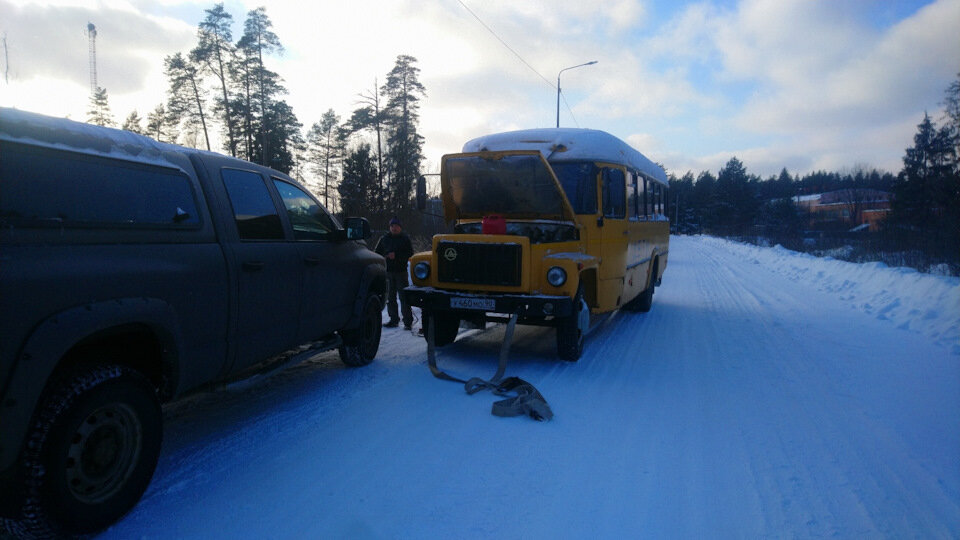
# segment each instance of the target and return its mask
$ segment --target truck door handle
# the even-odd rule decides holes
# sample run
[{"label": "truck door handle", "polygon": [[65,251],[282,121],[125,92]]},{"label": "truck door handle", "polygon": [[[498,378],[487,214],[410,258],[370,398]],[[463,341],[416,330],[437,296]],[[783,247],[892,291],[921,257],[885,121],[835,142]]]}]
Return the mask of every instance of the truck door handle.
[{"label": "truck door handle", "polygon": [[244,271],[251,272],[261,271],[264,266],[264,262],[260,261],[247,261],[242,263],[242,268]]},{"label": "truck door handle", "polygon": [[322,261],[322,259],[317,257],[307,257],[303,260],[307,266],[318,266]]}]

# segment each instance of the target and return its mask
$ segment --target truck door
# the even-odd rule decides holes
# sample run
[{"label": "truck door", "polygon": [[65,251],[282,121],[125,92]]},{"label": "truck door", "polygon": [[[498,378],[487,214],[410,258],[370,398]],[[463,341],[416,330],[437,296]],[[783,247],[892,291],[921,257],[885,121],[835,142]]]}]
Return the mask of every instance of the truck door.
[{"label": "truck door", "polygon": [[354,243],[333,238],[339,229],[333,220],[313,197],[295,185],[280,178],[272,178],[273,182],[283,202],[296,246],[301,258],[303,274],[299,323],[299,342],[305,342],[320,339],[343,327],[349,319],[361,277],[355,254],[357,248]]},{"label": "truck door", "polygon": [[226,251],[233,268],[231,274],[237,276],[236,293],[236,359],[234,371],[258,362],[291,348],[297,344],[298,321],[300,306],[301,260],[295,243],[286,238],[279,213],[263,176],[256,172],[223,167],[220,172],[232,209],[236,226],[237,241],[228,243]]}]

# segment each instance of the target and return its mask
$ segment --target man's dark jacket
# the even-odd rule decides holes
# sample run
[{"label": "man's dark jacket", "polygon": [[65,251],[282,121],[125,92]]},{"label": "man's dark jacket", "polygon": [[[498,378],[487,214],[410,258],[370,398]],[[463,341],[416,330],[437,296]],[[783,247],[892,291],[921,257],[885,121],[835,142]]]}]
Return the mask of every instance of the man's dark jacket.
[{"label": "man's dark jacket", "polygon": [[381,237],[375,249],[375,252],[385,257],[390,251],[395,253],[395,259],[386,259],[387,272],[401,272],[406,273],[408,260],[413,254],[413,250],[411,242],[407,234],[402,232],[396,235],[394,235],[388,232]]}]

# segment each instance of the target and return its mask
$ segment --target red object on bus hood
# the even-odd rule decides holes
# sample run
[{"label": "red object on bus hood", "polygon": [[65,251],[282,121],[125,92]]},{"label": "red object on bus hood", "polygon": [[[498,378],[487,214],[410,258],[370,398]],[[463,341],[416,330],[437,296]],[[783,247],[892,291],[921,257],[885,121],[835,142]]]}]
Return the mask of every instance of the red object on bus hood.
[{"label": "red object on bus hood", "polygon": [[506,234],[506,221],[503,215],[492,214],[483,217],[481,229],[482,234],[498,234],[502,235]]}]

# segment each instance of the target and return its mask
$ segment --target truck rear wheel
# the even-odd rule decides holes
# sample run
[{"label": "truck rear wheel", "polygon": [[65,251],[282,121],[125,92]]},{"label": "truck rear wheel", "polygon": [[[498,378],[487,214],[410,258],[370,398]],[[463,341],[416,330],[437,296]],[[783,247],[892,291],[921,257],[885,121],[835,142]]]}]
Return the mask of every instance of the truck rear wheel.
[{"label": "truck rear wheel", "polygon": [[423,313],[422,317],[423,331],[424,339],[428,339],[428,334],[429,322],[431,318],[434,320],[435,327],[434,346],[441,347],[451,344],[455,341],[459,328],[461,322],[459,317],[450,313],[446,313],[442,312]]},{"label": "truck rear wheel", "polygon": [[67,379],[44,401],[31,426],[23,460],[26,490],[22,513],[24,530],[39,536],[59,536],[93,533],[113,523],[135,506],[150,482],[158,460],[162,438],[162,413],[155,389],[145,376],[130,368],[114,365],[88,369]]},{"label": "truck rear wheel", "polygon": [[381,318],[382,304],[379,297],[374,294],[369,294],[365,301],[359,328],[342,333],[343,344],[339,348],[339,354],[343,363],[349,366],[358,367],[366,365],[372,362],[378,352],[381,335]]}]

